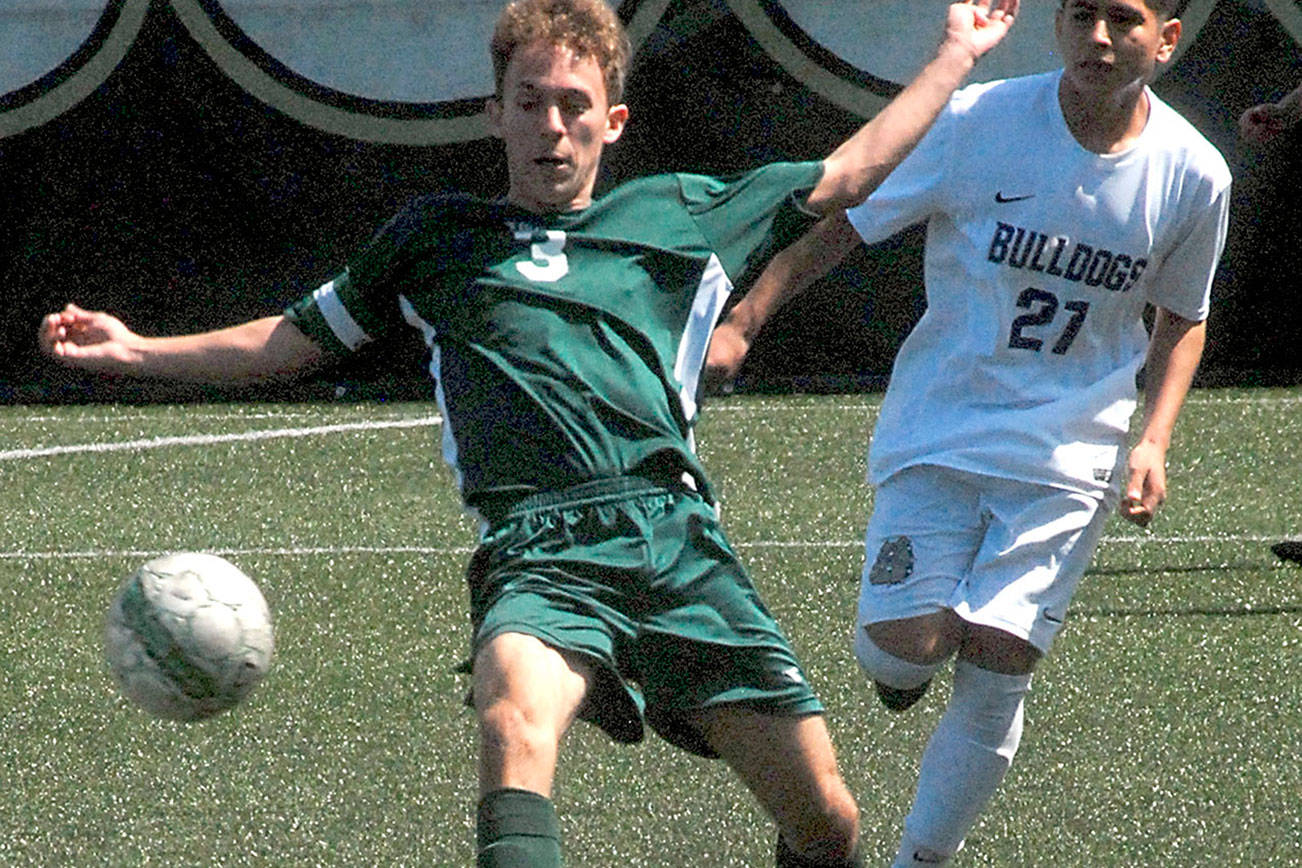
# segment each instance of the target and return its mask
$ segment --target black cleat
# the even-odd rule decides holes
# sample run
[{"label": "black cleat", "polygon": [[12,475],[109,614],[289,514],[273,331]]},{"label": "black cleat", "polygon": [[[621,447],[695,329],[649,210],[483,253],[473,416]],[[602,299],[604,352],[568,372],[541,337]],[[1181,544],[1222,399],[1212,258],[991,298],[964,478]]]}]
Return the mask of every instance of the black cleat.
[{"label": "black cleat", "polygon": [[914,688],[902,689],[891,687],[879,681],[874,681],[875,690],[882,704],[891,711],[902,712],[908,709],[918,702],[926,694],[930,684],[930,678],[926,682]]},{"label": "black cleat", "polygon": [[1302,564],[1302,539],[1293,539],[1275,543],[1271,547],[1271,551],[1278,557],[1283,560],[1292,562]]}]

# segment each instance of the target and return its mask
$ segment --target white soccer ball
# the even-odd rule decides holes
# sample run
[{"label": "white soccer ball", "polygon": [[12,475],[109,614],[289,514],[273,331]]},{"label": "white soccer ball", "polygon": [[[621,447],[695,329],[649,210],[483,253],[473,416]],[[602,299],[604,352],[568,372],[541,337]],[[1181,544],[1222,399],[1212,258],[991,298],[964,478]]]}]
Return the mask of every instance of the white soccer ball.
[{"label": "white soccer ball", "polygon": [[269,609],[257,585],[237,567],[221,557],[200,553],[178,553],[155,558],[142,565],[120,588],[107,614],[105,648],[110,667],[123,693],[150,714],[171,720],[194,721],[220,713],[239,703],[266,674],[273,656],[273,631]]}]

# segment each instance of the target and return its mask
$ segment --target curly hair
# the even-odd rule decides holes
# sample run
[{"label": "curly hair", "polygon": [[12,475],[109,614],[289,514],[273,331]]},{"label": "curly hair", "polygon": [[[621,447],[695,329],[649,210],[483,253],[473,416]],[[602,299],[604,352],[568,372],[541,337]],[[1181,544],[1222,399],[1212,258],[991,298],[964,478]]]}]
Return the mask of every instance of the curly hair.
[{"label": "curly hair", "polygon": [[503,11],[498,20],[490,45],[494,71],[496,94],[501,97],[505,72],[514,53],[520,47],[541,42],[570,49],[577,58],[593,58],[602,71],[609,105],[615,105],[621,101],[631,54],[631,46],[621,21],[604,0],[514,0]]}]

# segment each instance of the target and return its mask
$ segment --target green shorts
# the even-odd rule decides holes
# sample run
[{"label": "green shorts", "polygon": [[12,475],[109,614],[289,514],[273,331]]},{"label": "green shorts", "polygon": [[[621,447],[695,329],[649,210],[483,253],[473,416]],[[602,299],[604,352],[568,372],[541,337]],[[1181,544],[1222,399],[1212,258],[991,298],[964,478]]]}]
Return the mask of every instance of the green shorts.
[{"label": "green shorts", "polygon": [[526,633],[567,654],[579,655],[594,665],[595,676],[578,716],[600,727],[618,742],[641,741],[644,721],[668,742],[705,757],[717,756],[691,721],[697,711],[725,704],[738,704],[772,714],[803,715],[823,712],[786,639],[764,605],[719,526],[714,509],[691,490],[670,490],[638,478],[615,478],[527,498],[490,527],[468,569],[474,635],[472,655],[501,633]]}]

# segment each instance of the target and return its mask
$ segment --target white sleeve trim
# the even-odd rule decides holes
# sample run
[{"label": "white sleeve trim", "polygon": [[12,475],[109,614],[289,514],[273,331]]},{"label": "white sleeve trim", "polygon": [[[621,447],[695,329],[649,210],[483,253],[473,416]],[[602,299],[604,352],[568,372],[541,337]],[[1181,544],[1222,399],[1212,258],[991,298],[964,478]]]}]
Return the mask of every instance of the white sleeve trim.
[{"label": "white sleeve trim", "polygon": [[325,284],[314,291],[313,298],[323,317],[338,339],[350,350],[356,350],[371,340],[348,311],[339,297],[336,287],[337,278]]}]

